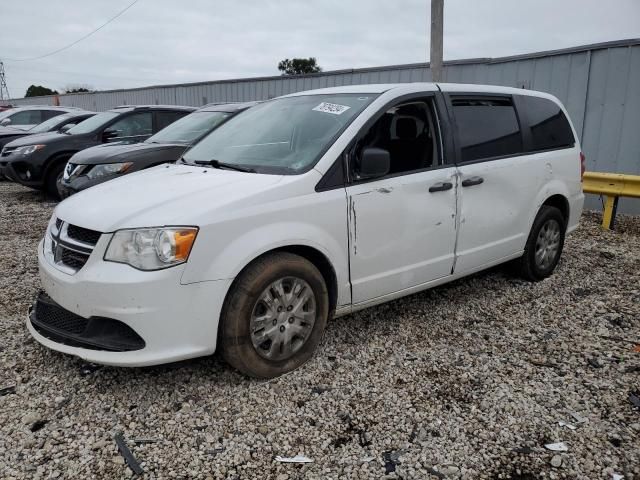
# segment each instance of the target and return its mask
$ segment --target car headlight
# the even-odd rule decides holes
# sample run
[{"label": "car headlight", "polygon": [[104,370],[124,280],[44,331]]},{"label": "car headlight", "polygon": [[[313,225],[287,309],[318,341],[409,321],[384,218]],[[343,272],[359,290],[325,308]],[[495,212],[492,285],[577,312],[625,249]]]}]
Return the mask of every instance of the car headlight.
[{"label": "car headlight", "polygon": [[19,155],[28,155],[40,150],[44,149],[46,145],[43,145],[39,144],[37,145],[31,145],[19,147],[14,150],[13,153]]},{"label": "car headlight", "polygon": [[125,162],[123,163],[101,164],[93,166],[87,173],[86,176],[91,179],[94,179],[106,176],[125,173],[134,164],[131,162]]},{"label": "car headlight", "polygon": [[163,227],[161,228],[151,228],[120,230],[115,232],[104,256],[104,260],[114,262],[127,264],[135,268],[146,271],[163,269],[183,263],[187,261],[198,231],[196,227]]}]

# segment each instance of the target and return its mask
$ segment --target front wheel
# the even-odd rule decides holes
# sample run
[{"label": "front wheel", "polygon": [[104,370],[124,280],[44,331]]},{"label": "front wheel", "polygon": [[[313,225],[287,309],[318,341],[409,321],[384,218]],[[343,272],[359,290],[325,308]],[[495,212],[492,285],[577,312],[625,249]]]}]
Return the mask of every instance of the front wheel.
[{"label": "front wheel", "polygon": [[536,217],[529,235],[523,256],[519,260],[519,271],[524,278],[533,281],[539,281],[551,275],[558,264],[564,245],[566,226],[566,221],[560,210],[554,207],[543,205]]},{"label": "front wheel", "polygon": [[223,307],[219,340],[224,358],[233,367],[250,376],[260,378],[272,378],[297,368],[310,359],[321,340],[329,312],[329,301],[327,289],[323,276],[314,265],[302,257],[286,252],[276,252],[257,259],[244,270],[233,284]]},{"label": "front wheel", "polygon": [[45,181],[45,189],[47,194],[53,198],[58,200],[62,198],[58,190],[58,184],[62,179],[65,167],[66,167],[66,160],[64,161],[59,161],[52,165],[48,170],[46,174]]}]

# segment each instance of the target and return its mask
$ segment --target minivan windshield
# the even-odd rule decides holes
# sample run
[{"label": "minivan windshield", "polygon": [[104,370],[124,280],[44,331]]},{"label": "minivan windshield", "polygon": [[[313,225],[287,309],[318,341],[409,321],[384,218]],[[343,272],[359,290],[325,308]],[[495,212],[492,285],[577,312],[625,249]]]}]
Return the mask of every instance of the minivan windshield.
[{"label": "minivan windshield", "polygon": [[311,168],[342,131],[376,96],[369,94],[327,94],[325,95],[308,95],[279,98],[257,105],[229,120],[211,133],[184,154],[183,160],[188,163],[204,162],[214,160],[220,163],[249,167],[259,173],[298,174]]},{"label": "minivan windshield", "polygon": [[71,134],[84,134],[92,132],[97,129],[105,125],[113,119],[117,117],[123,113],[121,112],[116,112],[106,111],[89,118],[69,129],[66,133]]},{"label": "minivan windshield", "polygon": [[201,111],[192,113],[176,121],[149,138],[145,143],[155,143],[164,144],[173,143],[190,144],[194,141],[214,128],[231,115],[230,113],[226,112]]}]

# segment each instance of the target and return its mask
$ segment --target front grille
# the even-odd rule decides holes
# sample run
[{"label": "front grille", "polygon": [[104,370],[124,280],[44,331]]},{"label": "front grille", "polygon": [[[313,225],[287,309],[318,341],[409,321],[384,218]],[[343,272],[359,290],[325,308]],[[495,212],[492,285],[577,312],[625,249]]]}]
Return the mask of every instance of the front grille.
[{"label": "front grille", "polygon": [[122,352],[142,349],[146,345],[143,339],[130,327],[124,323],[114,319],[99,317],[84,318],[65,309],[54,301],[45,293],[41,292],[38,296],[30,312],[30,320],[33,327],[42,335],[58,343],[95,350],[114,351]]},{"label": "front grille", "polygon": [[66,248],[62,245],[60,259],[63,264],[76,270],[80,270],[84,266],[88,259],[89,255],[84,254],[73,251]]},{"label": "front grille", "polygon": [[101,235],[101,232],[91,230],[74,225],[69,224],[68,226],[67,233],[70,238],[92,245],[95,245],[98,241]]},{"label": "front grille", "polygon": [[101,232],[88,229],[75,225],[69,224],[56,217],[55,225],[50,228],[49,235],[51,239],[50,251],[46,252],[56,265],[60,266],[62,270],[73,274],[82,268],[87,262],[92,252],[94,247],[100,239]]}]

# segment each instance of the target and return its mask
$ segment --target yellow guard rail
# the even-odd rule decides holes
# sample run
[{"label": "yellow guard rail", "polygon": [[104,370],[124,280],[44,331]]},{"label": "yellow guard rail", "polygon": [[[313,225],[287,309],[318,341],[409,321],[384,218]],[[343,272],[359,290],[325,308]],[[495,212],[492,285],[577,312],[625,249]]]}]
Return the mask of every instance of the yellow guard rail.
[{"label": "yellow guard rail", "polygon": [[586,193],[596,194],[606,196],[605,209],[604,207],[602,226],[605,229],[612,229],[614,225],[618,202],[619,197],[631,197],[640,198],[640,176],[632,175],[594,172],[585,172],[583,179],[583,191]]}]

